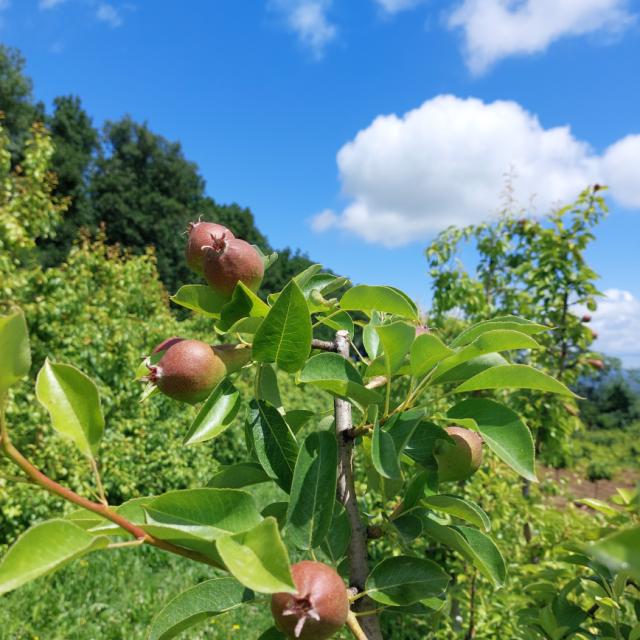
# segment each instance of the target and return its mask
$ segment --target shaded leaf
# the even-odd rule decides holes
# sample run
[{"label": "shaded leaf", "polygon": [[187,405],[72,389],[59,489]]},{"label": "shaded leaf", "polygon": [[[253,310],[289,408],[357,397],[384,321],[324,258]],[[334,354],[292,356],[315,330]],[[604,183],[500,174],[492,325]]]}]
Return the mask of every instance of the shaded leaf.
[{"label": "shaded leaf", "polygon": [[386,605],[408,605],[432,596],[438,596],[446,589],[450,578],[435,562],[421,558],[406,556],[395,556],[384,560],[374,567],[367,580],[366,587],[369,596],[374,600]]},{"label": "shaded leaf", "polygon": [[635,527],[618,531],[604,538],[587,548],[587,552],[598,561],[608,567],[613,571],[626,571],[637,580],[640,579],[640,527]]},{"label": "shaded leaf", "polygon": [[252,445],[259,462],[269,477],[277,481],[280,487],[288,493],[290,489],[298,451],[298,447],[294,436],[280,413],[272,406],[263,400],[251,402],[247,418],[247,428],[250,435]]},{"label": "shaded leaf", "polygon": [[250,462],[244,462],[220,468],[212,477],[207,484],[208,487],[215,488],[240,488],[269,481],[270,479],[259,464]]},{"label": "shaded leaf", "polygon": [[[252,291],[241,282],[237,283],[231,298],[222,308],[220,314],[220,319],[216,324],[216,329],[222,333],[232,331],[243,331],[249,333],[256,330],[254,329],[261,323],[260,319],[266,317],[269,312],[269,306],[264,302]],[[249,319],[254,322],[245,323],[244,319]]]},{"label": "shaded leaf", "polygon": [[301,445],[295,467],[291,489],[287,518],[286,535],[297,548],[307,550],[319,546],[325,537],[331,524],[335,500],[338,462],[338,449],[335,435],[327,431],[311,432]]},{"label": "shaded leaf", "polygon": [[6,390],[28,374],[31,366],[31,353],[26,322],[22,310],[18,309],[5,316],[0,316],[0,400]]}]

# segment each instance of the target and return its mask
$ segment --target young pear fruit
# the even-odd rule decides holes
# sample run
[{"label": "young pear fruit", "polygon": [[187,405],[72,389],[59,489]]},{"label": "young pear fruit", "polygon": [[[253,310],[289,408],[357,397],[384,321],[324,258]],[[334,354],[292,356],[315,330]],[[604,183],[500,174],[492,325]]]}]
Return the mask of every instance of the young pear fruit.
[{"label": "young pear fruit", "polygon": [[349,601],[346,587],[342,579],[334,569],[324,563],[313,561],[302,561],[290,567],[297,593],[274,593],[271,602],[271,608],[276,627],[289,638],[299,640],[324,640],[331,637],[345,624],[349,611]]},{"label": "young pear fruit", "polygon": [[211,235],[208,244],[203,246],[204,254],[203,270],[205,278],[213,290],[227,297],[231,296],[238,282],[242,282],[252,291],[257,291],[264,276],[264,264],[261,257],[253,246],[243,240],[230,237],[225,233]]},{"label": "young pear fruit", "polygon": [[476,432],[457,426],[451,426],[446,429],[447,434],[452,438],[453,442],[441,440],[434,454],[438,465],[438,478],[441,482],[466,480],[474,474],[481,465],[483,456],[482,447],[483,440]]},{"label": "young pear fruit", "polygon": [[189,267],[195,272],[201,275],[203,274],[203,264],[205,251],[202,248],[211,244],[211,235],[219,236],[224,234],[228,238],[234,238],[233,233],[228,229],[222,225],[216,223],[201,221],[188,223],[188,238],[186,250],[186,260]]},{"label": "young pear fruit", "polygon": [[148,366],[149,370],[146,380],[155,384],[162,393],[176,400],[193,404],[205,400],[215,386],[227,375],[227,370],[223,361],[210,345],[197,340],[178,339],[167,346],[174,338],[162,342],[153,350],[163,354],[157,363]]}]

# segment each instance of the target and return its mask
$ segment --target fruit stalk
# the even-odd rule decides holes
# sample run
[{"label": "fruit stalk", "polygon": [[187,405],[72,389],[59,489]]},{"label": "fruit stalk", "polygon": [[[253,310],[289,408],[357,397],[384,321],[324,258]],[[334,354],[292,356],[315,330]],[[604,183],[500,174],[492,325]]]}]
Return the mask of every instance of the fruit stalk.
[{"label": "fruit stalk", "polygon": [[[348,553],[350,564],[350,586],[355,587],[360,594],[364,590],[369,571],[368,565],[367,534],[359,512],[353,474],[353,439],[350,434],[353,427],[351,404],[347,401],[338,398],[334,399],[335,425],[339,451],[337,493],[338,500],[343,504],[351,526],[352,533]],[[383,640],[377,615],[367,615],[360,619],[362,629],[367,640]],[[345,358],[349,358],[350,347],[348,331],[337,331],[335,341],[336,351]],[[357,600],[352,607],[357,611],[367,611],[373,607],[367,596]]]}]

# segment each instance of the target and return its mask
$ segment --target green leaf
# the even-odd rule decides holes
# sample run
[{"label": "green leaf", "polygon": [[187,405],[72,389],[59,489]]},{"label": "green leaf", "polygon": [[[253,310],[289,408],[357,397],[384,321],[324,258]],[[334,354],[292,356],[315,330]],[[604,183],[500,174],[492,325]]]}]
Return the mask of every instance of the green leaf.
[{"label": "green leaf", "polygon": [[414,431],[405,449],[405,453],[412,459],[419,464],[429,469],[437,469],[437,466],[434,455],[434,450],[437,440],[442,439],[448,439],[445,430],[438,425],[432,422],[421,422]]},{"label": "green leaf", "polygon": [[308,550],[319,546],[324,539],[331,524],[336,492],[338,457],[337,441],[333,433],[327,431],[311,432],[303,442],[297,457],[291,488],[287,518],[286,535],[298,549]]},{"label": "green leaf", "polygon": [[640,527],[621,530],[604,538],[587,548],[587,552],[598,561],[608,567],[613,571],[626,571],[638,581],[640,577]]},{"label": "green leaf", "polygon": [[244,462],[220,468],[212,477],[207,484],[208,487],[215,488],[230,488],[235,489],[261,483],[268,482],[270,479],[259,464],[250,462]]},{"label": "green leaf", "polygon": [[551,327],[534,323],[534,322],[514,316],[503,316],[478,323],[467,329],[457,336],[451,344],[452,347],[459,347],[470,343],[483,333],[496,330],[512,330],[529,335],[535,335],[545,331],[549,331]]},{"label": "green leaf", "polygon": [[313,411],[302,409],[294,409],[288,411],[284,416],[287,423],[293,433],[296,434],[310,419],[316,415]]},{"label": "green leaf", "polygon": [[307,303],[301,290],[295,281],[291,281],[283,290],[256,333],[253,344],[253,358],[259,362],[276,363],[278,367],[292,374],[302,368],[310,352],[312,336],[311,320]]},{"label": "green leaf", "polygon": [[335,565],[344,557],[347,551],[351,537],[351,528],[348,516],[342,504],[336,502],[334,507],[331,525],[325,540],[322,545],[322,550],[329,556]]},{"label": "green leaf", "polygon": [[320,353],[310,358],[301,372],[299,378],[300,382],[314,385],[336,396],[354,401],[363,406],[377,403],[382,401],[381,395],[365,387],[361,377],[355,368],[349,361],[338,354],[332,353]]},{"label": "green leaf", "polygon": [[503,557],[493,541],[489,537],[477,530],[464,526],[446,526],[439,524],[427,517],[422,520],[423,532],[431,538],[448,546],[457,551],[474,564],[475,567],[497,587],[503,586],[506,579],[506,567]]},{"label": "green leaf", "polygon": [[381,324],[381,314],[374,311],[372,314],[370,322],[363,328],[362,335],[363,344],[370,359],[375,359],[381,352],[380,337],[375,328]]},{"label": "green leaf", "polygon": [[148,640],[169,640],[176,637],[186,630],[207,619],[238,607],[254,599],[254,593],[229,576],[205,581],[184,591],[170,601],[157,613],[152,622],[147,636]]},{"label": "green leaf", "polygon": [[242,584],[255,591],[262,593],[286,592],[295,593],[296,589],[291,575],[288,555],[279,533],[276,518],[270,517],[249,531],[221,538],[216,542],[217,548],[228,569]]},{"label": "green leaf", "polygon": [[244,531],[254,526],[262,520],[251,494],[235,489],[201,488],[199,489],[177,490],[166,493],[153,499],[143,506],[147,514],[147,523],[144,527],[147,531],[164,539],[162,531],[169,529],[178,534],[184,534],[211,541],[228,534]]},{"label": "green leaf", "polygon": [[411,440],[416,429],[425,416],[425,410],[421,408],[415,408],[393,415],[384,426],[384,430],[390,434],[394,442],[397,455],[399,461],[401,456],[408,444]]},{"label": "green leaf", "polygon": [[257,640],[287,640],[286,636],[281,632],[274,626],[273,626],[266,630],[259,636]]},{"label": "green leaf", "polygon": [[274,367],[269,364],[257,364],[256,368],[255,391],[257,400],[264,400],[270,404],[281,413],[283,412],[283,404],[279,389],[277,377]]},{"label": "green leaf", "polygon": [[106,547],[109,543],[109,538],[102,536],[94,536],[68,520],[54,519],[37,525],[27,530],[6,553],[0,563],[0,595],[13,590],[30,581],[53,572],[65,564],[93,550]]},{"label": "green leaf", "polygon": [[215,292],[208,285],[183,285],[174,296],[170,296],[170,300],[176,304],[183,307],[194,311],[199,314],[209,317],[219,318],[221,310],[228,302],[227,297]]},{"label": "green leaf", "polygon": [[370,315],[375,311],[389,313],[413,320],[418,322],[419,316],[415,304],[403,293],[389,286],[380,286],[358,285],[348,290],[343,296],[340,302],[340,308],[347,310],[360,310]]},{"label": "green leaf", "polygon": [[429,597],[440,595],[447,587],[450,577],[434,562],[421,558],[406,556],[395,556],[384,560],[374,567],[367,580],[366,587],[369,596],[374,600],[383,604],[395,606],[408,605]]},{"label": "green leaf", "polygon": [[422,334],[416,338],[411,347],[410,360],[411,374],[416,377],[424,374],[436,364],[440,361],[454,353],[454,351],[447,347],[439,338],[432,334]]},{"label": "green leaf", "polygon": [[478,357],[456,366],[440,376],[437,381],[437,384],[441,384],[466,380],[490,368],[510,364],[502,355],[496,353],[492,353]]},{"label": "green leaf", "polygon": [[22,310],[18,309],[5,316],[0,316],[0,400],[8,388],[9,388],[28,374],[31,366],[31,357],[27,326]]},{"label": "green leaf", "polygon": [[247,427],[258,460],[268,476],[276,481],[282,489],[288,493],[290,491],[298,450],[295,438],[282,416],[275,408],[264,401],[251,401],[250,408],[247,418]]},{"label": "green leaf", "polygon": [[379,474],[388,479],[401,479],[401,472],[398,459],[399,457],[393,437],[386,431],[381,428],[379,422],[375,421],[371,445],[371,456],[374,467]]},{"label": "green leaf", "polygon": [[104,428],[104,419],[101,409],[98,391],[92,380],[79,370],[69,365],[51,363],[47,358],[38,375],[36,383],[36,398],[49,412],[53,427],[57,432],[73,441],[84,455],[91,457],[96,453]]},{"label": "green leaf", "polygon": [[252,246],[256,251],[261,258],[263,262],[265,273],[278,259],[279,255],[277,252],[273,252],[267,255],[263,253],[262,249],[257,245],[253,244]]},{"label": "green leaf", "polygon": [[[260,324],[260,319],[266,317],[269,312],[269,306],[264,302],[242,282],[238,282],[233,292],[231,299],[221,310],[220,319],[216,324],[216,329],[223,333],[232,331],[245,332],[250,333],[255,331],[255,325]],[[249,319],[256,322],[250,322],[248,326],[244,319]]]},{"label": "green leaf", "polygon": [[455,389],[454,393],[487,389],[519,389],[523,388],[539,390],[574,397],[579,397],[563,384],[552,377],[528,365],[514,364],[493,367],[482,372],[467,380]]},{"label": "green leaf", "polygon": [[318,322],[319,322],[331,328],[335,331],[343,330],[348,332],[350,337],[353,337],[355,330],[353,321],[350,315],[346,312],[342,311],[343,312],[333,313],[326,317],[318,317]]},{"label": "green leaf", "polygon": [[429,508],[449,514],[482,528],[488,532],[491,528],[491,523],[486,513],[476,504],[472,502],[453,495],[445,494],[440,494],[424,497],[421,501],[423,505]]},{"label": "green leaf", "polygon": [[495,330],[483,333],[472,342],[438,364],[433,376],[433,381],[436,382],[440,376],[458,365],[486,354],[512,350],[540,348],[540,346],[533,338],[517,331],[507,330]]},{"label": "green leaf", "polygon": [[399,321],[393,323],[375,327],[383,347],[386,375],[390,378],[392,374],[396,372],[402,364],[415,338],[415,327],[403,322]]},{"label": "green leaf", "polygon": [[537,482],[535,470],[535,455],[533,439],[531,433],[519,415],[507,407],[491,399],[479,398],[468,398],[451,408],[447,413],[447,417],[454,419],[461,419],[470,418],[474,420],[478,430],[489,447],[502,460],[519,474],[533,482]]},{"label": "green leaf", "polygon": [[228,379],[224,378],[214,389],[205,402],[191,425],[187,434],[184,439],[184,444],[189,445],[204,442],[217,437],[231,425],[237,414],[241,403],[240,393]]}]

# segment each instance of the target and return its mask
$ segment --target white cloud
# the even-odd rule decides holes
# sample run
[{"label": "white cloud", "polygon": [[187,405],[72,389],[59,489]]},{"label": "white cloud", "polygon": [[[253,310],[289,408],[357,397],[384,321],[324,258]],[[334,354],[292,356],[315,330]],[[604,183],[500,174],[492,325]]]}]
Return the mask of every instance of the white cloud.
[{"label": "white cloud", "polygon": [[337,35],[337,27],[328,20],[327,13],[333,0],[273,0],[269,5],[283,16],[289,29],[295,33],[302,44],[310,49],[314,56],[319,59],[323,56],[325,48]]},{"label": "white cloud", "polygon": [[632,208],[640,208],[640,135],[629,135],[610,146],[603,159],[603,179],[611,188],[618,202],[624,206]]},{"label": "white cloud", "polygon": [[599,155],[585,142],[575,138],[568,126],[545,129],[536,117],[512,101],[483,102],[473,98],[465,99],[442,94],[400,117],[394,114],[378,117],[338,151],[337,160],[343,193],[350,200],[340,215],[323,212],[314,221],[314,229],[343,228],[371,242],[389,246],[399,246],[424,239],[452,224],[459,225],[481,222],[496,212],[507,173],[514,172],[515,201],[527,204],[534,195],[537,210],[544,212],[554,205],[572,201],[582,189],[592,183],[610,184],[612,196],[622,205],[640,206],[640,136],[628,136]]},{"label": "white cloud", "polygon": [[123,22],[121,14],[113,5],[105,3],[99,3],[96,13],[97,19],[108,24],[114,28],[121,26]]},{"label": "white cloud", "polygon": [[564,37],[577,36],[598,32],[617,32],[629,25],[634,19],[627,9],[630,0],[464,0],[448,17],[448,27],[462,29],[468,66],[474,73],[481,73],[498,60],[514,54],[530,54],[543,51],[553,42]]},{"label": "white cloud", "polygon": [[[599,336],[594,343],[594,349],[620,358],[627,367],[640,367],[640,301],[627,291],[615,289],[609,289],[604,292],[604,297],[598,301],[598,308],[592,315],[591,326]],[[579,315],[587,310],[580,307],[577,311]]]},{"label": "white cloud", "polygon": [[66,2],[66,0],[40,0],[38,5],[41,10],[46,10],[54,8]]},{"label": "white cloud", "polygon": [[426,0],[375,0],[378,5],[386,12],[391,14],[406,10],[411,9],[424,2]]}]

